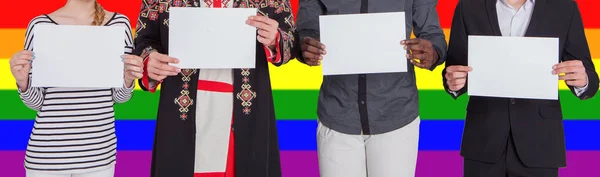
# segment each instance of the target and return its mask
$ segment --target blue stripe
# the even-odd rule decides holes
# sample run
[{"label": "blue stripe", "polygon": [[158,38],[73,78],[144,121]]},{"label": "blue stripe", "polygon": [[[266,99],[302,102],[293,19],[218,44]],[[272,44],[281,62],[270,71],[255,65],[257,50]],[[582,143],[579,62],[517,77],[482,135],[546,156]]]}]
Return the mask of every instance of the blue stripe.
[{"label": "blue stripe", "polygon": [[[464,121],[460,120],[422,120],[421,125],[420,138],[419,143],[420,145],[419,150],[459,150]],[[317,122],[313,120],[277,120],[279,135],[280,150],[316,150],[316,130]],[[116,123],[118,142],[118,150],[151,150],[154,136],[155,121],[151,120],[118,120]],[[568,121],[564,121],[567,146],[567,150],[600,150],[600,120],[572,120]],[[0,121],[0,150],[22,150],[26,149],[27,142],[34,122],[29,120],[26,121],[21,120],[17,121]]]}]

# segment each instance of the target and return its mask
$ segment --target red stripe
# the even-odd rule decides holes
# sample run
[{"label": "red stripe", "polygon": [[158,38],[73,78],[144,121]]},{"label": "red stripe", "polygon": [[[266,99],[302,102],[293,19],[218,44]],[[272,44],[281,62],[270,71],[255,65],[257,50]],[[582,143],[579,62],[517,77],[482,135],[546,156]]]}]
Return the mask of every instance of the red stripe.
[{"label": "red stripe", "polygon": [[213,81],[203,80],[199,80],[198,83],[198,90],[208,91],[217,92],[233,92],[233,85],[226,83]]},{"label": "red stripe", "polygon": [[[30,20],[36,16],[45,13],[49,13],[59,8],[64,5],[66,1],[30,0],[25,2],[16,0],[5,0],[0,7],[0,16],[3,20],[0,20],[0,28],[25,28]],[[133,23],[137,21],[137,17],[139,13],[142,0],[98,0],[107,10],[122,13],[128,16]],[[584,28],[600,28],[600,13],[597,12],[597,8],[600,7],[600,0],[576,0],[580,9],[584,23]],[[439,0],[437,7],[440,19],[441,26],[444,28],[450,28],[454,10],[458,1],[459,0]],[[296,14],[298,9],[299,0],[290,0],[294,14]]]},{"label": "red stripe", "polygon": [[225,172],[216,172],[212,173],[196,173],[195,172],[194,177],[225,177]]},{"label": "red stripe", "polygon": [[221,8],[222,3],[221,0],[213,0],[213,8]]}]

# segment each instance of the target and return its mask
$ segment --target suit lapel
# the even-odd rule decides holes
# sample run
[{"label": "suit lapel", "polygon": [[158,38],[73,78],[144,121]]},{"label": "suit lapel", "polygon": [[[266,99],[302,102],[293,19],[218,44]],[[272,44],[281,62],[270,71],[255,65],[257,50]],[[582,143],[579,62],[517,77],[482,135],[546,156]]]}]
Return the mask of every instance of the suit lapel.
[{"label": "suit lapel", "polygon": [[527,37],[533,36],[537,33],[540,26],[540,20],[544,19],[545,13],[545,7],[548,2],[549,1],[543,0],[536,0],[534,7],[534,10],[531,17],[529,25],[525,34],[525,36],[529,36]]},{"label": "suit lapel", "polygon": [[498,18],[497,13],[496,4],[498,0],[486,0],[486,4],[488,19],[489,17],[490,24],[494,33],[494,35],[498,36],[502,36],[499,26]]}]

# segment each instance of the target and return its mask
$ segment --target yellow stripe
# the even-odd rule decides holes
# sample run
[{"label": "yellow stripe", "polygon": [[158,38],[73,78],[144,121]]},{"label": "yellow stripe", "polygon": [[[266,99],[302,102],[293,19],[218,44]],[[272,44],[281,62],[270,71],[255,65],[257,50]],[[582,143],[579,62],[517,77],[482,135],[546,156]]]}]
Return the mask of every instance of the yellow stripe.
[{"label": "yellow stripe", "polygon": [[[321,67],[309,67],[295,60],[293,60],[289,63],[280,67],[276,67],[272,65],[269,66],[271,77],[271,82],[273,89],[282,90],[300,89],[301,90],[315,90],[319,89],[322,81]],[[416,68],[417,82],[418,89],[443,89],[441,77],[441,72],[444,67],[438,67],[433,72],[426,70]],[[16,89],[15,81],[9,69],[8,59],[0,59],[0,89]],[[597,72],[600,73],[600,59],[594,59],[593,61],[596,67]],[[567,89],[563,82],[560,82],[560,89]],[[140,89],[136,82],[136,89]]]},{"label": "yellow stripe", "polygon": [[[25,29],[0,29],[0,36],[2,36],[2,42],[0,45],[0,58],[8,58],[14,54],[15,52],[23,49],[23,44],[25,33]],[[591,53],[593,58],[600,58],[600,29],[585,29],[586,36],[588,41]],[[443,29],[446,36],[446,41],[448,41],[449,35],[449,29]]]},{"label": "yellow stripe", "polygon": [[[284,90],[295,89],[318,90],[322,81],[321,67],[309,67],[295,60],[294,60],[289,63],[281,67],[270,66],[271,82],[273,89]],[[417,87],[420,89],[434,89],[441,90],[443,89],[441,72],[443,69],[443,64],[441,67],[437,67],[434,71],[430,71],[417,68],[415,69],[417,78]],[[597,72],[600,73],[600,58],[593,60]],[[564,83],[565,82],[559,81],[559,89],[568,89]]]}]

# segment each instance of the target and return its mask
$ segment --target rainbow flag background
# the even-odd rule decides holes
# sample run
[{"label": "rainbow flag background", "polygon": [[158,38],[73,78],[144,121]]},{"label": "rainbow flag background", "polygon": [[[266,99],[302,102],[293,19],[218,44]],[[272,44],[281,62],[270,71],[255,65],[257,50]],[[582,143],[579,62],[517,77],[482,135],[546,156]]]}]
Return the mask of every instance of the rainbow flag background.
[{"label": "rainbow flag background", "polygon": [[[42,13],[49,13],[63,5],[66,1],[31,0],[27,1],[5,0],[0,5],[0,167],[0,176],[17,177],[26,175],[23,165],[25,151],[36,113],[25,106],[21,101],[16,90],[15,82],[10,72],[8,60],[17,51],[22,50],[25,31],[29,20]],[[272,82],[279,135],[283,173],[284,177],[318,177],[318,168],[316,150],[316,108],[318,92],[322,78],[319,67],[307,67],[294,60],[280,68],[271,67]],[[422,118],[417,171],[417,177],[462,177],[462,161],[459,151],[468,97],[466,95],[455,101],[443,91],[441,80],[441,66],[432,72],[417,68],[417,83],[420,93],[420,117]],[[116,124],[118,140],[118,151],[116,177],[148,177],[158,101],[158,94],[143,92],[138,87],[132,100],[124,104],[116,106]],[[560,177],[583,177],[600,176],[600,96],[584,101],[579,100],[569,92],[561,81],[560,88],[561,102],[565,120],[568,166],[560,171]],[[600,66],[600,12],[596,11],[600,4],[599,0],[577,0],[583,17],[587,37],[596,66]],[[141,0],[100,0],[101,4],[108,10],[126,14],[135,24],[140,8]],[[448,37],[454,9],[458,0],[439,0],[438,11],[444,31]],[[295,13],[298,7],[298,0],[291,0]]]}]

